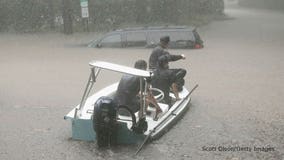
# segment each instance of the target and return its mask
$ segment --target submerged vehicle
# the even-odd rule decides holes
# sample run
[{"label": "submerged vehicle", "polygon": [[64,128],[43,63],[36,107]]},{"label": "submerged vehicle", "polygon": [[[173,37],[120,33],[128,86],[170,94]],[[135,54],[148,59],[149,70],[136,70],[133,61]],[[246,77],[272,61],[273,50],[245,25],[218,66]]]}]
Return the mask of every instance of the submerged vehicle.
[{"label": "submerged vehicle", "polygon": [[185,26],[160,26],[158,27],[146,27],[128,28],[116,30],[108,33],[101,38],[90,42],[88,46],[94,48],[129,48],[134,47],[153,48],[157,46],[160,40],[160,37],[165,36],[169,36],[171,40],[169,44],[169,48],[173,48],[188,49],[188,48],[195,49],[203,48],[204,44],[200,36],[195,27]]},{"label": "submerged vehicle", "polygon": [[[188,105],[191,99],[190,94],[197,88],[197,84],[190,92],[184,87],[179,93],[181,99],[176,101],[171,107],[166,104],[161,102],[164,96],[163,92],[156,88],[147,89],[142,83],[149,84],[149,79],[153,76],[152,72],[101,61],[93,61],[89,63],[91,68],[91,72],[80,104],[68,113],[64,118],[71,120],[72,128],[72,138],[77,140],[92,141],[97,140],[98,146],[107,146],[113,144],[131,144],[138,143],[146,139],[146,137],[153,140],[159,137],[181,117],[188,108]],[[142,97],[140,101],[140,109],[138,112],[134,113],[122,106],[117,106],[112,99],[116,92],[118,83],[115,83],[106,87],[90,96],[89,95],[92,88],[99,74],[103,70],[111,71],[138,76],[140,79],[140,96]],[[162,112],[156,120],[154,117],[155,109],[150,106],[146,106],[145,99],[150,89],[160,93],[154,97],[157,100]],[[125,110],[129,113],[128,115],[120,114],[119,110]],[[171,93],[171,97],[175,96]]]}]

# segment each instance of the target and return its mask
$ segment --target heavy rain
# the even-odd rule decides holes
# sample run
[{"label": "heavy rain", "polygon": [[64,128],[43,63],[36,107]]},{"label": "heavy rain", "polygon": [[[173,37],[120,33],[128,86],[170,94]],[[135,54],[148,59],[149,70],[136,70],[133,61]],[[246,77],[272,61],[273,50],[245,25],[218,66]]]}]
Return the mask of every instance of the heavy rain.
[{"label": "heavy rain", "polygon": [[[143,160],[161,159],[170,160],[190,159],[215,160],[284,160],[284,154],[284,69],[284,2],[280,0],[183,0],[179,1],[169,0],[87,0],[62,0],[58,1],[28,0],[0,0],[0,154],[0,160],[16,160],[20,159],[31,160],[43,159],[48,160],[62,159],[71,160],[79,159],[112,160],[128,160],[132,159]],[[62,118],[80,102],[89,74],[89,67],[88,63],[92,60],[100,60],[128,66],[132,66],[137,59],[143,59],[147,61],[153,49],[144,47],[118,48],[97,48],[87,47],[88,43],[102,37],[108,32],[118,29],[148,26],[195,26],[203,42],[204,47],[199,49],[167,49],[172,54],[184,54],[187,59],[169,63],[171,68],[186,68],[185,86],[191,88],[196,84],[200,85],[192,95],[189,109],[177,123],[158,139],[146,144],[137,156],[133,156],[140,144],[126,145],[120,145],[99,149],[96,142],[88,142],[72,139],[71,129],[71,122]],[[105,72],[97,80],[95,91],[120,80],[121,74],[112,74]]]}]

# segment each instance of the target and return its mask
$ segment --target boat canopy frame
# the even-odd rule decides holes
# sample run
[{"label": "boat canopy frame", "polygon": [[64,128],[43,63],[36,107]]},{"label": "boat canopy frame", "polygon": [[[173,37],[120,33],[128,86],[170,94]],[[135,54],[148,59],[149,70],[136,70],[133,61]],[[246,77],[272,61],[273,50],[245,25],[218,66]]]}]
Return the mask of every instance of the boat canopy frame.
[{"label": "boat canopy frame", "polygon": [[[86,101],[89,96],[91,90],[101,70],[107,70],[116,72],[124,74],[134,75],[139,77],[140,81],[140,92],[142,98],[140,98],[140,109],[138,113],[139,119],[141,119],[145,117],[145,111],[146,97],[147,87],[148,85],[146,80],[144,79],[151,78],[152,74],[152,72],[138,69],[130,67],[112,63],[101,61],[91,61],[89,64],[91,68],[89,69],[91,70],[86,87],[85,88],[81,101],[78,108],[75,109],[74,118],[76,119],[79,112],[79,116],[81,116],[81,113],[84,107]],[[145,84],[143,89],[143,80]]]}]

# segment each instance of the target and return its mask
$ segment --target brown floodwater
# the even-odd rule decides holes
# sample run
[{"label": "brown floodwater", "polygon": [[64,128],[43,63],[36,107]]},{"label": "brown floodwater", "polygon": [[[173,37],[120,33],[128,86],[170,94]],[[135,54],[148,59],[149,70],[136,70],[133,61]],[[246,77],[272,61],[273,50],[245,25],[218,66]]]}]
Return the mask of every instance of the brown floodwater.
[{"label": "brown floodwater", "polygon": [[[198,50],[168,50],[173,54],[185,54],[187,58],[170,64],[171,68],[178,67],[186,68],[188,72],[186,79],[186,87],[191,88],[194,84],[199,83],[199,88],[193,93],[190,108],[183,118],[161,138],[145,146],[138,156],[132,157],[139,145],[123,146],[99,150],[94,142],[86,142],[71,140],[71,122],[63,120],[63,116],[79,103],[89,74],[88,62],[92,60],[102,60],[130,66],[138,59],[148,59],[152,49],[98,49],[79,47],[85,43],[100,35],[94,33],[65,36],[61,34],[0,34],[0,160],[9,160],[28,159],[33,160],[44,159],[48,160],[63,159],[69,160],[82,159],[130,159],[167,159],[188,159],[217,160],[224,159],[228,160],[259,159],[280,160],[284,158],[284,84],[284,20],[284,13],[273,11],[267,11],[236,8],[226,10],[227,19],[214,22],[198,29],[205,43],[205,48]],[[99,77],[96,89],[100,89],[118,80],[121,75],[105,72]],[[238,150],[238,148],[252,148],[252,150]]]}]

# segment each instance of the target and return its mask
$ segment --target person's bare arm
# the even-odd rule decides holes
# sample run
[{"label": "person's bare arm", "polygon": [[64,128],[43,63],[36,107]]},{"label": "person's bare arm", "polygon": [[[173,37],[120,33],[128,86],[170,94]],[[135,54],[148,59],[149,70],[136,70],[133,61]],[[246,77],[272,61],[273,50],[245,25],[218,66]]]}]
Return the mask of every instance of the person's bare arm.
[{"label": "person's bare arm", "polygon": [[153,95],[151,91],[149,90],[148,89],[148,94],[146,98],[146,100],[149,104],[150,103],[154,105],[156,109],[156,113],[154,119],[155,120],[159,119],[158,118],[158,114],[162,112],[162,111],[159,105]]}]

